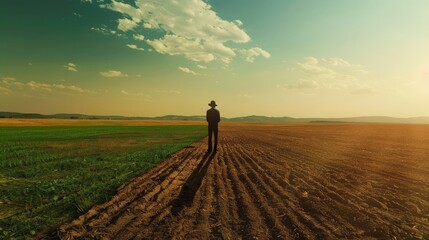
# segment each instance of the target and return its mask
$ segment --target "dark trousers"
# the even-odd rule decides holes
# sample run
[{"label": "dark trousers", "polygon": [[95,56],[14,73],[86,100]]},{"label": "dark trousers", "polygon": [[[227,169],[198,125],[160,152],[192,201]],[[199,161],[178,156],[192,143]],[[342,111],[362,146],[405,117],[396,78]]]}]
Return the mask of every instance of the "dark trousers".
[{"label": "dark trousers", "polygon": [[214,134],[214,149],[217,150],[218,138],[218,126],[210,126],[209,124],[208,129],[208,149],[211,150],[212,150],[212,137]]}]

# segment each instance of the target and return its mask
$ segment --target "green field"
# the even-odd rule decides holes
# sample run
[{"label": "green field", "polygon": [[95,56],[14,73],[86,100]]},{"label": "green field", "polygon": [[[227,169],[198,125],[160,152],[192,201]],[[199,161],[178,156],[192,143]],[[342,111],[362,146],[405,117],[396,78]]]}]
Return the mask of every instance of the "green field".
[{"label": "green field", "polygon": [[172,153],[193,142],[200,140],[206,133],[204,126],[88,126],[80,127],[0,127],[0,239],[26,239],[45,229],[69,220],[85,212],[92,206],[103,202],[109,199],[120,185],[150,168]]}]

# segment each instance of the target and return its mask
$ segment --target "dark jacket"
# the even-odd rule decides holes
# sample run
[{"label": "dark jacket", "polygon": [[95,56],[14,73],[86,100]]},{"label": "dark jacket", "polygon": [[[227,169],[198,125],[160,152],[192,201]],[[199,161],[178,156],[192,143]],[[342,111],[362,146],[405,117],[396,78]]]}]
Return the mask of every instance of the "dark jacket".
[{"label": "dark jacket", "polygon": [[212,108],[208,110],[207,109],[206,118],[206,119],[209,124],[209,126],[217,126],[220,121],[220,114],[218,110],[213,108]]}]

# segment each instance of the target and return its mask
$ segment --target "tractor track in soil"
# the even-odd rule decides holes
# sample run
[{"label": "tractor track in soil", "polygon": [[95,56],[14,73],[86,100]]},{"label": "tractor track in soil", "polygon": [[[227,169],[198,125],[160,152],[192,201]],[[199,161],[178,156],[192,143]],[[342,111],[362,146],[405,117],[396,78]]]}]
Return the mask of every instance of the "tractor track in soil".
[{"label": "tractor track in soil", "polygon": [[57,228],[57,237],[62,239],[261,239],[423,239],[429,236],[429,126],[421,125],[343,124],[250,125],[231,124],[222,126],[219,136],[220,146],[216,154],[206,154],[206,139],[191,145],[174,154],[144,174],[121,186],[116,194],[110,201],[94,207],[85,214]]}]

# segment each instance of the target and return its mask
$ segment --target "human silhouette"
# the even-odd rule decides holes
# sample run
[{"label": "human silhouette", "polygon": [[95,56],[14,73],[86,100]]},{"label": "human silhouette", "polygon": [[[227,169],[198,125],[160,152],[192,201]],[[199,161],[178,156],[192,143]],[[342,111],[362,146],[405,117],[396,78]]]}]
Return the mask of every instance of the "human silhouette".
[{"label": "human silhouette", "polygon": [[218,136],[218,124],[220,121],[220,113],[216,108],[215,110],[216,104],[213,100],[208,104],[211,108],[207,111],[206,115],[206,119],[208,123],[208,148],[207,152],[211,152],[212,150],[212,137],[214,134],[214,145],[213,152],[217,152]]}]

